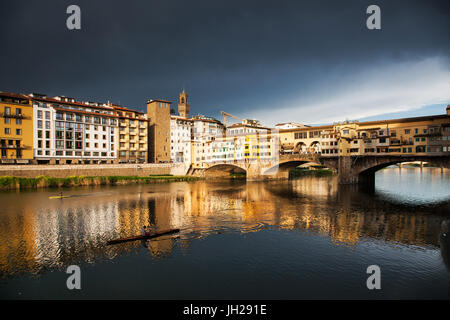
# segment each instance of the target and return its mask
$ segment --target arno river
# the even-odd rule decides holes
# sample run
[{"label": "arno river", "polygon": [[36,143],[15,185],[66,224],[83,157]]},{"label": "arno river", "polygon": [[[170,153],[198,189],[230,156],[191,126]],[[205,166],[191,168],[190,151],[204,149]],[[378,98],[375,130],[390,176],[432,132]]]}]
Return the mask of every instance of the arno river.
[{"label": "arno river", "polygon": [[[450,299],[450,172],[434,168],[389,168],[376,173],[376,187],[371,190],[350,186],[338,186],[336,177],[306,177],[288,181],[259,182],[231,181],[203,181],[144,185],[79,188],[63,190],[72,197],[60,200],[49,200],[58,190],[0,192],[0,298],[138,298],[161,299],[235,299],[372,298],[376,299],[427,298]],[[144,223],[158,229],[181,228],[181,233],[150,241],[129,243],[107,246],[107,240],[139,234]],[[67,290],[67,266],[76,264],[81,268],[81,290]],[[367,290],[368,265],[378,265],[381,270],[381,290]]]}]

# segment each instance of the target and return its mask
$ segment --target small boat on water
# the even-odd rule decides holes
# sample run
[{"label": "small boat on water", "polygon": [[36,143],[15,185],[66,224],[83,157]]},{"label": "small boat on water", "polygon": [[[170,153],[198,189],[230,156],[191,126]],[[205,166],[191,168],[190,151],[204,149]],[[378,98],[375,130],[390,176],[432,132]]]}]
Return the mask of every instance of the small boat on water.
[{"label": "small boat on water", "polygon": [[111,240],[107,242],[108,245],[121,243],[139,240],[145,240],[155,238],[160,236],[172,234],[177,233],[181,230],[179,229],[170,229],[168,230],[158,231],[158,232],[148,235],[141,235],[124,238],[117,239]]},{"label": "small boat on water", "polygon": [[59,199],[71,197],[69,195],[65,196],[59,195],[61,196],[50,196],[49,199]]}]

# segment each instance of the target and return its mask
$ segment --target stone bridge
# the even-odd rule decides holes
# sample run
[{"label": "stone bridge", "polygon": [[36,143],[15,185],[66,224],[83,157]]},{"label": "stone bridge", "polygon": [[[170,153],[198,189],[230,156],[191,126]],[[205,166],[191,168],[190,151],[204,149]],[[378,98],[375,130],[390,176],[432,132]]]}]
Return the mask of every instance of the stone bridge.
[{"label": "stone bridge", "polygon": [[340,184],[369,183],[374,184],[375,172],[390,165],[406,162],[412,162],[417,161],[428,162],[443,168],[450,168],[450,156],[436,155],[423,155],[425,156],[413,155],[409,156],[403,155],[398,155],[394,156],[384,155],[352,156],[339,156],[333,157],[316,154],[280,154],[278,161],[264,161],[260,160],[250,161],[246,160],[242,161],[231,161],[225,162],[209,163],[206,168],[201,169],[202,175],[214,177],[228,175],[231,173],[245,173],[247,180],[279,179],[288,178],[290,170],[300,165],[311,162],[323,165],[337,172]]},{"label": "stone bridge", "polygon": [[278,160],[274,161],[254,160],[247,160],[237,161],[239,160],[224,161],[213,163],[208,163],[206,168],[202,170],[205,176],[214,177],[228,175],[231,173],[246,173],[247,180],[258,180],[288,178],[290,170],[296,167],[306,163],[312,162],[320,164],[320,154],[281,154]]},{"label": "stone bridge", "polygon": [[352,156],[330,157],[322,157],[321,162],[324,166],[335,169],[338,173],[339,184],[343,184],[366,183],[373,184],[375,180],[375,172],[388,166],[405,162],[414,162],[416,161],[427,162],[442,168],[450,168],[450,156],[436,155],[391,155],[370,155],[366,156]]}]

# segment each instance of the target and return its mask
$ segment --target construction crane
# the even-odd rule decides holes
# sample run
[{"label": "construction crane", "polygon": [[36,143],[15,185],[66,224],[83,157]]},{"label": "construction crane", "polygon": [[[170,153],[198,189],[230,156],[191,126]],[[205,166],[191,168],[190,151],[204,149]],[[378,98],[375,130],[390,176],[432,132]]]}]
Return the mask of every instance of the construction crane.
[{"label": "construction crane", "polygon": [[242,119],[238,117],[223,111],[221,111],[219,112],[223,115],[224,119],[223,123],[226,128],[227,126],[226,121],[227,117],[231,117],[236,119],[240,121],[242,121]]}]

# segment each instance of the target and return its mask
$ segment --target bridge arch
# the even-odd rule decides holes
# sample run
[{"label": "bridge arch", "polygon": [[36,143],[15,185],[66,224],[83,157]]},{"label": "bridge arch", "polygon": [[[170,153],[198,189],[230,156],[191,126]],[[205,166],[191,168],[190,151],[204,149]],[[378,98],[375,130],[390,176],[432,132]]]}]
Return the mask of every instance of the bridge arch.
[{"label": "bridge arch", "polygon": [[319,141],[315,141],[311,142],[311,143],[309,147],[309,151],[312,153],[321,153],[322,146],[321,145]]},{"label": "bridge arch", "polygon": [[237,174],[246,174],[246,170],[238,165],[232,164],[223,163],[221,164],[217,164],[210,167],[205,170],[205,177],[214,177],[229,176],[234,173]]},{"label": "bridge arch", "polygon": [[278,164],[264,170],[262,174],[266,175],[281,173],[288,174],[290,170],[291,170],[301,165],[312,162],[320,164],[320,162],[318,162],[310,160],[286,160],[288,161],[283,161],[279,163]]},{"label": "bridge arch", "polygon": [[294,148],[294,152],[297,153],[307,153],[307,146],[303,141],[302,143],[301,141],[297,143]]},{"label": "bridge arch", "polygon": [[432,163],[442,167],[449,167],[449,159],[445,157],[414,156],[409,157],[395,156],[385,156],[381,157],[366,157],[351,159],[347,159],[353,163],[340,166],[339,178],[341,183],[368,182],[373,182],[375,178],[375,172],[391,165],[407,162],[412,162],[419,161]]}]

